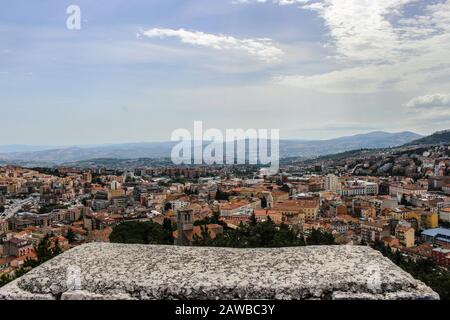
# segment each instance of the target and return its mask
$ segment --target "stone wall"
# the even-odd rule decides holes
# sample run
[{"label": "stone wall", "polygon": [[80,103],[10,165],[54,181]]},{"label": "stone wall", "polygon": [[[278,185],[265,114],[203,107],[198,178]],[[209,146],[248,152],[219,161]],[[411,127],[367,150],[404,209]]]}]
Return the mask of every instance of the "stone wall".
[{"label": "stone wall", "polygon": [[368,247],[348,246],[322,246],[262,249],[211,248],[91,243],[70,250],[36,268],[20,278],[0,289],[0,299],[136,299],[140,300],[159,299],[376,299],[439,299],[438,295],[422,283],[416,280],[379,253]]}]

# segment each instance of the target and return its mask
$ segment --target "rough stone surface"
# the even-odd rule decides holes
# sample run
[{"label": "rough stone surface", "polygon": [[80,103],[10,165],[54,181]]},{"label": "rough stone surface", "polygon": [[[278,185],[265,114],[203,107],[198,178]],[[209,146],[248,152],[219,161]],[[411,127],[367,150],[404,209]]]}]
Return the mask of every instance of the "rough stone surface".
[{"label": "rough stone surface", "polygon": [[[206,248],[190,247],[138,245],[91,243],[70,250],[36,268],[20,278],[0,289],[0,299],[51,299],[74,300],[101,299],[139,300],[162,299],[379,299],[439,299],[438,295],[421,282],[416,280],[379,253],[367,247],[349,246],[329,246],[259,249]],[[69,267],[69,273],[78,270],[79,280],[74,282],[73,277],[67,277]]]}]

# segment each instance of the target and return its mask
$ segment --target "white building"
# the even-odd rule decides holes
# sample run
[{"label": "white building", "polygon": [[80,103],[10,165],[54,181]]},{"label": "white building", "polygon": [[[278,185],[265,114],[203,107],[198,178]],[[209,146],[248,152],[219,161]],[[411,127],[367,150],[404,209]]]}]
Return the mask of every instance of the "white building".
[{"label": "white building", "polygon": [[111,181],[110,188],[112,190],[119,190],[121,188],[121,184],[117,181],[113,181],[112,183]]},{"label": "white building", "polygon": [[350,197],[351,196],[361,196],[374,195],[378,195],[379,189],[378,183],[363,181],[365,180],[353,180],[351,181],[347,181],[344,187],[339,190],[338,193],[339,195],[344,196]]},{"label": "white building", "polygon": [[450,185],[446,185],[442,187],[442,191],[447,194],[450,194]]},{"label": "white building", "polygon": [[389,187],[389,191],[391,196],[396,197],[400,196],[400,197],[405,194],[414,195],[422,195],[428,192],[428,189],[417,184],[408,184],[404,185],[400,184],[391,184]]},{"label": "white building", "polygon": [[325,190],[328,191],[337,192],[341,189],[341,185],[340,184],[339,179],[336,175],[332,174],[330,174],[325,177]]}]

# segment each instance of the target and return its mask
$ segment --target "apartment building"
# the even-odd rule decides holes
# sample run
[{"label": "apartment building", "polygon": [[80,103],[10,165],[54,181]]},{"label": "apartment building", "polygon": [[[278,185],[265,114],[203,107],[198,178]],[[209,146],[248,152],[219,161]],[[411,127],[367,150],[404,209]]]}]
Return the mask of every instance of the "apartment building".
[{"label": "apartment building", "polygon": [[363,241],[367,243],[371,243],[377,241],[382,241],[383,238],[390,236],[390,229],[389,224],[379,221],[375,221],[377,222],[365,222],[361,223],[361,236]]},{"label": "apartment building", "polygon": [[399,240],[399,244],[407,248],[413,247],[415,243],[415,232],[413,228],[412,227],[397,225],[396,229],[395,230],[395,237]]},{"label": "apartment building", "polygon": [[395,197],[400,196],[405,194],[412,195],[422,195],[428,192],[427,188],[423,186],[415,184],[404,184],[406,185],[398,184],[391,184],[389,187],[389,191],[391,196]]},{"label": "apartment building", "polygon": [[338,192],[339,195],[347,197],[357,196],[378,195],[379,189],[379,187],[377,183],[373,182],[369,182],[362,180],[350,180],[352,181],[347,181],[344,185]]}]

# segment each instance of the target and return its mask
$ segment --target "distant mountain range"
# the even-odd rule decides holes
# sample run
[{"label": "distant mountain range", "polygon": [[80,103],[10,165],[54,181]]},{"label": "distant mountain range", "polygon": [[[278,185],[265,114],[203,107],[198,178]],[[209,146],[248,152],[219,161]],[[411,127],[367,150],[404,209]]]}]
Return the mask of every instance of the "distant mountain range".
[{"label": "distant mountain range", "polygon": [[[428,136],[420,138],[399,146],[391,148],[368,148],[356,149],[343,152],[328,154],[314,158],[302,159],[307,163],[311,163],[332,160],[337,161],[346,159],[363,157],[363,158],[375,156],[381,154],[387,154],[401,156],[405,154],[422,154],[423,152],[442,144],[446,146],[450,145],[450,130],[443,131],[439,131]],[[286,163],[290,163],[293,159],[285,159]]]},{"label": "distant mountain range", "polygon": [[12,145],[0,145],[0,154],[3,153],[24,152],[31,152],[40,151],[58,148],[62,148],[63,147],[49,146],[40,146],[26,145],[14,144]]},{"label": "distant mountain range", "polygon": [[[29,163],[34,165],[38,164],[43,165],[58,165],[102,158],[115,159],[133,159],[148,158],[153,159],[170,157],[171,151],[173,147],[178,142],[152,142],[148,143],[133,143],[110,145],[63,147],[29,146],[21,145],[0,146],[0,164],[11,163],[23,165]],[[330,154],[343,152],[358,149],[369,149],[393,147],[399,146],[423,138],[421,135],[411,132],[388,133],[388,132],[377,131],[364,134],[343,137],[327,140],[280,140],[280,153],[282,158],[295,157],[310,158]]]},{"label": "distant mountain range", "polygon": [[327,140],[300,141],[298,140],[284,140],[280,141],[280,152],[282,157],[312,157],[343,152],[358,149],[369,149],[393,147],[402,145],[423,137],[421,135],[411,132],[390,133],[381,131],[377,131],[369,133],[343,137]]}]

